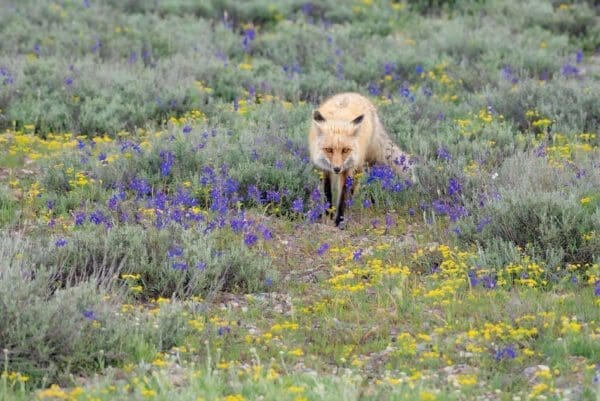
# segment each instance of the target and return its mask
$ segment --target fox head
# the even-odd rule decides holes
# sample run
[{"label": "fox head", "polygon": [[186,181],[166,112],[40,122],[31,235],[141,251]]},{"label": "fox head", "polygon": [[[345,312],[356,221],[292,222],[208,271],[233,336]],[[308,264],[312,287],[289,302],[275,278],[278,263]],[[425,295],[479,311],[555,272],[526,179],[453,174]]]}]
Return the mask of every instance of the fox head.
[{"label": "fox head", "polygon": [[337,174],[354,167],[357,161],[355,155],[358,145],[357,138],[360,126],[364,118],[363,113],[351,121],[335,120],[326,120],[319,110],[313,111],[313,123],[316,129],[317,135],[317,142],[318,155],[315,162],[319,167]]}]

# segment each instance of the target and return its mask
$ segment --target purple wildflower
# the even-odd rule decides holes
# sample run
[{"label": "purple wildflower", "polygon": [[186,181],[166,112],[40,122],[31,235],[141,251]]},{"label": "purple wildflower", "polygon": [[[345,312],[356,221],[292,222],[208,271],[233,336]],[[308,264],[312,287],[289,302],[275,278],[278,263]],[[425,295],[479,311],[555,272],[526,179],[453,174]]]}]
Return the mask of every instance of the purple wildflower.
[{"label": "purple wildflower", "polygon": [[299,198],[296,198],[292,203],[292,207],[291,207],[293,212],[301,214],[304,210],[304,204],[303,199]]},{"label": "purple wildflower", "polygon": [[64,238],[60,238],[55,242],[55,246],[61,248],[59,247],[63,247],[67,244],[67,240]]},{"label": "purple wildflower", "polygon": [[330,249],[330,245],[328,243],[324,243],[318,248],[317,253],[318,255],[322,255],[327,251]]},{"label": "purple wildflower", "polygon": [[174,162],[174,155],[169,151],[161,151],[160,153],[161,161],[162,159],[161,166],[161,174],[162,176],[166,176],[170,175],[171,171],[171,168]]},{"label": "purple wildflower", "polygon": [[104,214],[101,210],[96,210],[90,214],[89,220],[95,224],[98,225],[106,221],[106,218]]},{"label": "purple wildflower", "polygon": [[185,262],[173,262],[172,267],[173,270],[186,270],[187,268],[187,263]]},{"label": "purple wildflower", "polygon": [[247,233],[246,233],[244,237],[244,244],[249,247],[251,247],[256,244],[258,240],[258,236],[254,233],[251,232]]},{"label": "purple wildflower", "polygon": [[170,258],[179,257],[183,255],[183,248],[175,245],[174,245],[168,250],[167,254],[168,258]]},{"label": "purple wildflower", "polygon": [[85,221],[86,220],[86,216],[85,212],[77,212],[74,219],[75,221],[75,225],[78,226],[82,225]]},{"label": "purple wildflower", "polygon": [[452,160],[452,156],[450,152],[446,149],[442,147],[437,149],[437,156],[438,158],[446,161],[450,161]]},{"label": "purple wildflower", "polygon": [[511,346],[508,346],[496,351],[494,355],[495,360],[498,361],[516,358],[517,354],[516,350]]}]

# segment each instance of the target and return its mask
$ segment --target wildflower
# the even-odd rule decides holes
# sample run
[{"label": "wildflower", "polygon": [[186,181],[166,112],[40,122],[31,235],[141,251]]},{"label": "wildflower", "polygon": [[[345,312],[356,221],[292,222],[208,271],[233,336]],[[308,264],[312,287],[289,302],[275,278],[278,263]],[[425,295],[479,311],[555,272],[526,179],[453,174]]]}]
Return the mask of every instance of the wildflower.
[{"label": "wildflower", "polygon": [[323,243],[319,248],[317,251],[318,256],[319,255],[323,255],[328,249],[329,251],[330,245],[327,243]]},{"label": "wildflower", "polygon": [[41,399],[52,398],[60,399],[64,399],[68,398],[68,395],[57,384],[52,384],[49,389],[47,389],[43,390],[38,393],[38,397]]},{"label": "wildflower", "polygon": [[385,224],[387,229],[388,229],[395,224],[393,223],[395,223],[393,218],[392,215],[388,214],[386,214],[385,219]]},{"label": "wildflower", "polygon": [[457,180],[453,178],[452,177],[449,181],[448,186],[448,193],[450,196],[455,195],[459,195],[462,189],[462,187],[461,183]]},{"label": "wildflower", "polygon": [[206,268],[206,263],[201,261],[196,264],[196,268],[200,271],[204,271]]},{"label": "wildflower", "polygon": [[91,320],[96,320],[96,317],[94,311],[90,309],[87,309],[83,311],[82,314],[86,319]]},{"label": "wildflower", "polygon": [[168,251],[167,254],[168,258],[172,258],[182,256],[183,254],[183,248],[173,245]]},{"label": "wildflower", "polygon": [[482,231],[484,227],[490,223],[491,221],[492,220],[488,217],[484,217],[478,224],[477,223],[476,230],[478,233]]},{"label": "wildflower", "polygon": [[268,278],[265,280],[265,284],[267,287],[271,287],[273,284],[273,280],[272,278]]},{"label": "wildflower", "polygon": [[490,275],[482,278],[483,283],[483,287],[487,289],[493,289],[497,288],[497,280],[495,276],[491,275]]},{"label": "wildflower", "polygon": [[400,95],[404,98],[408,100],[412,103],[413,101],[414,103],[416,99],[413,93],[411,93],[410,89],[405,86],[400,89]]},{"label": "wildflower", "polygon": [[381,90],[380,86],[374,83],[370,83],[368,86],[368,90],[369,92],[372,96],[376,96],[380,95],[382,91]]},{"label": "wildflower", "polygon": [[63,247],[67,244],[67,240],[64,238],[60,238],[55,242],[55,246],[61,248],[59,247]]},{"label": "wildflower", "polygon": [[256,234],[249,232],[251,233],[247,233],[244,238],[244,243],[245,245],[250,247],[254,245],[255,245],[258,240],[258,236]]},{"label": "wildflower", "polygon": [[258,228],[259,232],[260,231],[262,235],[264,240],[270,240],[273,238],[273,234],[272,233],[266,226],[262,225],[258,226]]},{"label": "wildflower", "polygon": [[231,332],[231,328],[228,326],[222,326],[217,329],[217,334],[220,336],[224,336],[222,335],[228,334]]},{"label": "wildflower", "polygon": [[303,199],[299,198],[297,198],[292,202],[292,206],[291,208],[293,212],[301,214],[302,213],[303,213],[304,208],[304,204]]},{"label": "wildflower", "polygon": [[166,176],[170,175],[171,171],[171,168],[174,162],[174,155],[169,151],[163,151],[159,153],[162,161],[161,164],[161,174],[162,176]]},{"label": "wildflower", "polygon": [[450,161],[452,160],[452,156],[448,150],[444,148],[438,148],[437,151],[437,156],[438,158],[446,161]]},{"label": "wildflower", "polygon": [[183,133],[188,134],[192,131],[192,127],[188,124],[184,125],[184,126],[182,130]]},{"label": "wildflower", "polygon": [[98,225],[106,221],[106,218],[104,214],[101,210],[96,210],[90,214],[89,220],[95,224]]},{"label": "wildflower", "polygon": [[562,69],[562,73],[565,77],[576,76],[579,74],[579,69],[573,65],[567,62],[563,65]]},{"label": "wildflower", "polygon": [[83,212],[77,212],[75,215],[74,219],[75,221],[75,225],[78,226],[82,225],[85,222],[86,218],[86,214]]},{"label": "wildflower", "polygon": [[251,51],[252,43],[255,39],[256,35],[255,30],[252,28],[246,28],[244,32],[244,36],[242,40],[242,46],[245,52],[249,53]]},{"label": "wildflower", "polygon": [[495,360],[498,361],[509,359],[515,359],[517,354],[515,350],[512,346],[507,346],[509,347],[506,347],[496,351],[494,355]]},{"label": "wildflower", "polygon": [[281,194],[277,191],[268,190],[266,196],[266,200],[270,202],[279,203],[281,202]]},{"label": "wildflower", "polygon": [[187,268],[187,263],[185,262],[173,262],[172,267],[173,270],[186,270]]},{"label": "wildflower", "polygon": [[353,260],[356,261],[360,260],[360,259],[362,256],[363,251],[361,248],[353,253]]}]

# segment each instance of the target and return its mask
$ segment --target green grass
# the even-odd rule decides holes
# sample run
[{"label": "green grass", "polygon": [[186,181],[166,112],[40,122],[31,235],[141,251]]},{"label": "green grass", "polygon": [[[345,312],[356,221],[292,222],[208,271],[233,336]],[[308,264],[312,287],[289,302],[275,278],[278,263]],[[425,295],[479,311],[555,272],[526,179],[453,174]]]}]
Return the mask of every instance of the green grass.
[{"label": "green grass", "polygon": [[[299,1],[70,1],[0,2],[0,166],[0,399],[141,400],[393,400],[548,399],[599,400],[600,272],[600,99],[598,7],[592,2],[518,1]],[[348,209],[346,230],[337,230],[330,221],[316,219],[323,206],[318,173],[310,162],[306,142],[311,112],[325,98],[340,91],[358,91],[370,97],[394,142],[418,159],[414,177],[396,177],[374,167],[358,178],[361,188]]]}]

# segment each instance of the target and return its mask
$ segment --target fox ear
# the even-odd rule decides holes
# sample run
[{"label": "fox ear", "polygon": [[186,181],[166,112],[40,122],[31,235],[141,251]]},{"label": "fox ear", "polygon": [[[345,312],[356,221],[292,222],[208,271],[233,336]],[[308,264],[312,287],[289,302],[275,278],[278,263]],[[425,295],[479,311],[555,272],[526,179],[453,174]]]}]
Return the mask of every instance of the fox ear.
[{"label": "fox ear", "polygon": [[325,121],[325,119],[318,109],[313,112],[313,120],[318,123],[326,122]]},{"label": "fox ear", "polygon": [[352,119],[352,124],[357,125],[358,125],[362,122],[364,118],[364,114],[361,114],[353,120]]}]

